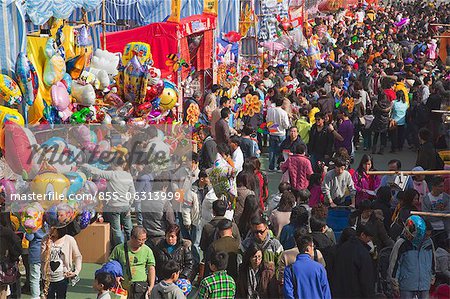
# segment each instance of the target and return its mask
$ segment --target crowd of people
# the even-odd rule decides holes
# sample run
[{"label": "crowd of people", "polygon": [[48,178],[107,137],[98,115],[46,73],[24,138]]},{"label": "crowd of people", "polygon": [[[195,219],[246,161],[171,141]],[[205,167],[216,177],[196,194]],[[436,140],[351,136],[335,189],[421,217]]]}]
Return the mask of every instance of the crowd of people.
[{"label": "crowd of people", "polygon": [[[390,145],[390,153],[418,151],[414,171],[445,169],[437,150],[448,147],[442,114],[431,112],[448,107],[450,98],[450,73],[444,62],[438,59],[436,37],[443,30],[435,24],[450,24],[450,4],[431,5],[418,1],[379,8],[358,8],[347,14],[338,12],[331,17],[316,18],[308,30],[318,35],[328,32],[320,41],[321,60],[310,64],[301,52],[294,55],[288,65],[269,66],[258,79],[243,76],[235,97],[227,97],[227,88],[214,84],[201,103],[203,124],[198,127],[199,149],[191,154],[189,162],[173,159],[176,167],[169,171],[149,171],[144,162],[117,159],[108,171],[82,166],[93,175],[107,180],[107,190],[121,195],[98,220],[109,222],[111,229],[111,260],[96,272],[94,286],[99,298],[108,299],[110,290],[126,289],[129,298],[185,298],[190,290],[198,298],[362,298],[375,297],[428,298],[430,293],[439,298],[448,298],[450,279],[450,217],[411,216],[411,211],[450,213],[450,178],[445,176],[413,175],[402,185],[395,181],[395,176],[379,176],[369,173],[375,169],[373,155],[383,155]],[[46,298],[66,298],[69,284],[76,285],[82,266],[82,257],[70,227],[43,229],[23,237],[29,242],[27,251],[22,250],[22,241],[12,226],[9,215],[2,212],[0,230],[0,255],[9,268],[17,267],[20,255],[27,272],[24,292],[30,292],[33,299],[45,294]],[[252,116],[244,116],[242,129],[235,126],[235,98],[250,95],[260,98],[262,110]],[[184,190],[182,200],[126,200],[126,193],[173,192]],[[0,298],[20,298],[20,280],[11,276],[11,282],[0,284]],[[348,227],[339,232],[327,224],[328,214],[336,208],[348,212],[344,217]],[[262,165],[264,152],[268,152],[267,171],[282,173],[277,193],[269,192],[269,176]],[[150,127],[133,140],[147,149],[157,136],[156,128]],[[401,171],[401,158],[389,161],[387,168],[392,171]],[[364,152],[360,161],[354,161],[356,149]],[[408,18],[407,24],[396,26],[403,18]],[[0,272],[0,279],[8,278],[8,273]]]}]

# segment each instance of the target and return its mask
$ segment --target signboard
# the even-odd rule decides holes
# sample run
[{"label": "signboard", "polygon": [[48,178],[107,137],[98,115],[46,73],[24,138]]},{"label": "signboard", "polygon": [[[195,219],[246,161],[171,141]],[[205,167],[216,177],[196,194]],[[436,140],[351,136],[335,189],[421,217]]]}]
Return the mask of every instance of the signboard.
[{"label": "signboard", "polygon": [[218,14],[218,0],[204,0],[204,7],[203,11],[204,13],[208,13],[216,15]]}]

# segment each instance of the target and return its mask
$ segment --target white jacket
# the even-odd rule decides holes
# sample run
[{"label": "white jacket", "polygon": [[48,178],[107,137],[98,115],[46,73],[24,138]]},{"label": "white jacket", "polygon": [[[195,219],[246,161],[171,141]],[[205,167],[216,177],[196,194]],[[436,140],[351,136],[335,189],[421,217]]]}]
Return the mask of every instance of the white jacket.
[{"label": "white jacket", "polygon": [[289,117],[286,111],[285,111],[280,107],[273,107],[268,109],[266,120],[267,120],[267,123],[271,122],[278,127],[274,128],[274,132],[270,132],[270,135],[275,136],[280,136],[282,137],[286,135],[286,130],[289,128],[290,124]]}]

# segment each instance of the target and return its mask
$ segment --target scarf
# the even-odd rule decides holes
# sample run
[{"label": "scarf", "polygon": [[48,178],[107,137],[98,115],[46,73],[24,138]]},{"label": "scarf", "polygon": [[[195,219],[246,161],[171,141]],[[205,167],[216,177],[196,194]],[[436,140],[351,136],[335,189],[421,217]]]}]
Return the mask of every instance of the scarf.
[{"label": "scarf", "polygon": [[251,268],[249,268],[248,275],[248,296],[246,296],[250,299],[258,299],[260,298],[257,290],[258,285],[257,272],[259,272]]}]

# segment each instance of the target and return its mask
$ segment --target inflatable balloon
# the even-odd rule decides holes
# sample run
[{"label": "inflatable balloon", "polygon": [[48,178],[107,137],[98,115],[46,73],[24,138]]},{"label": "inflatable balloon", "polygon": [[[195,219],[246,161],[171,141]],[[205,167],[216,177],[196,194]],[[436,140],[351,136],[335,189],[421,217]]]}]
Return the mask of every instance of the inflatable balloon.
[{"label": "inflatable balloon", "polygon": [[124,96],[126,101],[133,102],[139,102],[140,100],[141,85],[144,79],[145,74],[142,66],[140,62],[135,55],[128,63],[124,71]]},{"label": "inflatable balloon", "polygon": [[188,279],[180,278],[175,283],[182,291],[185,296],[187,297],[189,293],[190,293],[192,289],[192,285]]},{"label": "inflatable balloon", "polygon": [[68,93],[70,94],[71,92],[72,83],[73,81],[71,76],[67,73],[66,72],[63,76],[62,80],[59,82],[63,83],[66,88]]},{"label": "inflatable balloon", "polygon": [[78,216],[77,220],[81,229],[85,229],[90,223],[91,217],[91,211],[89,210],[83,210]]},{"label": "inflatable balloon", "polygon": [[37,195],[45,196],[41,202],[42,206],[46,208],[51,204],[51,200],[54,199],[62,200],[66,198],[68,190],[70,186],[70,182],[67,177],[60,173],[52,172],[46,172],[38,174],[31,182],[30,185],[30,191]]},{"label": "inflatable balloon", "polygon": [[16,104],[18,104],[22,102],[22,96],[20,88],[14,80],[8,76],[3,74],[0,74],[0,102],[1,100],[5,101],[6,105],[8,106],[12,106]]},{"label": "inflatable balloon", "polygon": [[111,78],[118,74],[118,70],[117,68],[119,64],[120,59],[119,55],[106,51],[107,50],[96,49],[91,61],[90,70],[92,72],[95,74],[96,70],[104,70]]},{"label": "inflatable balloon", "polygon": [[160,100],[160,108],[164,111],[172,109],[178,101],[178,91],[175,85],[171,82],[167,80],[164,80],[164,89],[161,95],[159,96]]},{"label": "inflatable balloon", "polygon": [[149,44],[141,42],[131,42],[126,45],[122,56],[122,63],[123,65],[127,65],[130,60],[135,56],[136,56],[140,63],[140,64],[144,64],[147,60],[152,60],[151,48]]},{"label": "inflatable balloon", "polygon": [[62,202],[62,203],[55,204],[46,210],[45,215],[45,220],[51,227],[58,228],[64,227],[71,223],[75,219],[77,215],[76,210],[71,206],[67,203]]},{"label": "inflatable balloon", "polygon": [[2,106],[0,106],[0,128],[3,128],[6,122],[8,121],[16,123],[22,126],[24,126],[24,119],[22,115],[18,112],[18,110]]},{"label": "inflatable balloon", "polygon": [[112,91],[105,95],[104,99],[104,103],[111,106],[116,107],[120,107],[123,105],[123,101],[122,100],[117,93],[113,93]]},{"label": "inflatable balloon", "polygon": [[22,93],[23,100],[29,105],[33,105],[36,96],[38,91],[39,85],[38,76],[35,67],[27,57],[25,53],[22,52],[18,54],[15,67],[16,81],[20,88]]},{"label": "inflatable balloon", "polygon": [[163,80],[159,80],[155,85],[151,86],[147,86],[147,89],[145,101],[153,101],[153,100],[161,95],[164,89],[164,82]]},{"label": "inflatable balloon", "polygon": [[52,151],[52,152],[59,153],[59,154],[64,152],[67,146],[67,144],[65,140],[63,138],[59,137],[51,137],[43,143],[41,144],[40,148],[43,150],[50,149],[51,147]]},{"label": "inflatable balloon", "polygon": [[68,197],[72,195],[77,193],[78,191],[82,189],[83,186],[86,181],[86,177],[83,173],[77,172],[68,172],[63,174],[67,177],[66,178],[70,181],[70,186],[67,192]]},{"label": "inflatable balloon", "polygon": [[66,67],[64,59],[61,56],[55,49],[55,42],[53,38],[49,38],[46,44],[45,51],[44,51],[46,58],[44,69],[43,81],[45,85],[49,87],[55,84],[63,78],[64,73],[66,73]]},{"label": "inflatable balloon", "polygon": [[32,202],[19,211],[20,217],[20,222],[22,226],[26,233],[31,234],[36,232],[42,227],[43,223],[44,210],[39,202]]},{"label": "inflatable balloon", "polygon": [[5,153],[5,157],[8,164],[15,173],[21,175],[27,174],[31,171],[33,163],[33,148],[37,143],[35,138],[31,131],[27,128],[25,128],[18,124],[12,122],[8,122],[5,127],[5,144],[4,149]]},{"label": "inflatable balloon", "polygon": [[86,59],[86,55],[82,54],[75,57],[67,61],[66,64],[67,73],[71,76],[72,79],[78,79],[83,71],[85,67]]},{"label": "inflatable balloon", "polygon": [[397,22],[393,24],[397,27],[402,27],[408,25],[410,20],[409,18],[404,18],[402,19],[398,22]]},{"label": "inflatable balloon", "polygon": [[73,129],[76,131],[74,133],[75,137],[79,143],[82,149],[84,149],[90,151],[94,149],[95,149],[95,144],[92,140],[92,137],[90,129],[86,126],[85,125],[81,125]]},{"label": "inflatable balloon", "polygon": [[60,118],[64,121],[65,121],[71,117],[72,113],[73,112],[69,109],[70,101],[70,97],[64,84],[60,82],[57,82],[57,84],[52,86],[51,91],[52,101],[52,105],[58,110],[58,114]]},{"label": "inflatable balloon", "polygon": [[72,85],[72,95],[76,100],[76,102],[84,106],[90,106],[95,104],[96,96],[94,88],[91,84],[84,84],[84,85],[77,82],[73,82]]},{"label": "inflatable balloon", "polygon": [[13,194],[17,194],[16,191],[15,184],[10,180],[5,179],[1,179],[0,182],[0,184],[3,188],[5,195],[5,199],[7,203],[12,201],[14,199],[12,196]]},{"label": "inflatable balloon", "polygon": [[147,75],[148,85],[152,86],[157,84],[161,78],[161,73],[160,69],[156,68],[152,66],[148,66],[147,69]]},{"label": "inflatable balloon", "polygon": [[405,233],[411,235],[413,239],[412,238],[412,243],[417,247],[419,247],[425,236],[426,230],[426,225],[424,220],[420,216],[414,215],[408,218],[405,223]]}]

